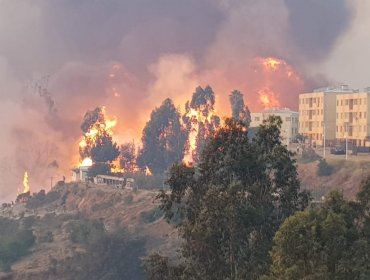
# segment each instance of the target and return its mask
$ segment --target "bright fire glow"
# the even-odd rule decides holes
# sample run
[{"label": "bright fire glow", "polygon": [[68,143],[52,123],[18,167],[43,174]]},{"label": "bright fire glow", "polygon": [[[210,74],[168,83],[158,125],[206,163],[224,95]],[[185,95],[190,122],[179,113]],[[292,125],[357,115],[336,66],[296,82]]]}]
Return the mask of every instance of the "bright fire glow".
[{"label": "bright fire glow", "polygon": [[[110,119],[106,118],[105,111],[105,107],[102,107],[103,121],[101,121],[97,120],[84,135],[84,137],[80,140],[79,145],[80,150],[89,149],[94,146],[99,136],[108,134],[108,135],[112,136],[113,134],[113,130],[117,123],[117,119],[115,118]],[[89,167],[93,165],[93,162],[91,158],[87,157],[86,156],[79,164],[79,166]]]},{"label": "bright fire glow", "polygon": [[277,108],[281,107],[281,105],[278,99],[278,98],[274,92],[268,88],[261,89],[263,90],[258,91],[260,101],[264,108]]},{"label": "bright fire glow", "polygon": [[255,91],[258,95],[258,103],[264,108],[274,108],[281,107],[282,105],[286,106],[287,100],[286,95],[294,89],[298,89],[303,87],[303,81],[293,67],[283,60],[275,57],[267,57],[265,58],[256,58],[256,72],[258,76],[258,87],[255,88]]},{"label": "bright fire glow", "polygon": [[267,68],[274,70],[276,70],[278,66],[285,62],[282,61],[282,60],[275,58],[271,57],[267,57],[262,60],[263,65]]},{"label": "bright fire glow", "polygon": [[[196,110],[192,108],[188,108],[190,109],[188,113],[185,115],[190,119],[191,127],[188,137],[188,146],[184,156],[184,162],[187,163],[193,163],[194,161],[194,156],[196,152],[197,148],[197,139],[201,125],[204,125],[204,128],[207,129],[207,125],[211,123],[212,119],[215,115],[215,111],[213,110],[209,111],[207,115],[204,114],[204,111],[201,109]],[[205,137],[209,136],[210,132],[206,130],[205,133]]]},{"label": "bright fire glow", "polygon": [[80,166],[85,167],[91,167],[93,164],[93,162],[91,158],[88,157],[86,158],[81,162]]},{"label": "bright fire glow", "polygon": [[24,174],[23,183],[23,192],[21,193],[26,193],[30,192],[29,181],[28,173],[27,170]]}]

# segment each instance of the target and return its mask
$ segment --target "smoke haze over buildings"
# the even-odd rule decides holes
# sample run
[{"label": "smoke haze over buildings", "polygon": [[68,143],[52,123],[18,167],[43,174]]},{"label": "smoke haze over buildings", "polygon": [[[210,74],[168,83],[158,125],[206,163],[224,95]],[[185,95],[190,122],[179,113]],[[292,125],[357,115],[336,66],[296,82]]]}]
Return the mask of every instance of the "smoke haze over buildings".
[{"label": "smoke haze over buildings", "polygon": [[[24,171],[29,170],[31,188],[49,187],[50,177],[69,176],[67,169],[77,162],[78,140],[81,135],[80,124],[85,112],[100,106],[106,106],[107,113],[118,117],[117,136],[122,141],[138,139],[151,110],[169,96],[181,110],[198,85],[211,85],[216,95],[216,107],[220,116],[230,114],[228,96],[233,89],[243,91],[246,103],[252,111],[260,108],[257,90],[273,79],[282,106],[297,107],[295,99],[299,92],[330,83],[351,83],[355,86],[365,86],[367,82],[365,72],[369,73],[368,55],[367,51],[370,41],[367,31],[370,23],[366,16],[370,6],[361,0],[287,0],[265,1],[239,0],[190,0],[186,1],[112,0],[51,1],[47,0],[0,0],[0,108],[1,112],[0,167],[0,200],[9,195],[13,198],[17,185],[21,184]],[[275,57],[283,60],[298,73],[298,79],[263,73],[256,61],[262,57]],[[349,58],[360,66],[353,71],[348,70]],[[41,85],[48,91],[41,94],[39,88],[31,85]],[[58,168],[50,167],[52,161],[58,162]]]}]

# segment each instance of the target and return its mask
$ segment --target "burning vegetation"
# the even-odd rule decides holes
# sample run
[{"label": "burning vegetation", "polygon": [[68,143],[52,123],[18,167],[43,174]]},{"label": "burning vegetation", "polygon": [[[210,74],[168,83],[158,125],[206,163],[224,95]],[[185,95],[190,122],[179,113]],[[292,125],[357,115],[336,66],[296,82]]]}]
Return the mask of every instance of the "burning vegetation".
[{"label": "burning vegetation", "polygon": [[[216,98],[213,90],[209,85],[204,88],[197,86],[190,100],[185,103],[183,114],[176,108],[172,100],[168,98],[164,100],[160,107],[154,109],[142,132],[141,146],[136,147],[133,141],[119,145],[113,140],[113,131],[117,123],[117,118],[108,118],[104,107],[99,107],[86,113],[81,126],[83,136],[79,144],[80,166],[89,167],[91,174],[125,173],[142,172],[146,174],[162,174],[175,162],[184,162],[189,165],[196,164],[208,138],[221,126],[221,120],[216,111]],[[271,57],[255,58],[253,68],[253,73],[250,91],[258,96],[257,101],[263,108],[281,107],[283,103],[281,98],[286,90],[286,83],[300,88],[303,83],[295,69],[282,59]],[[242,122],[248,127],[251,120],[249,108],[244,102],[244,95],[239,91],[234,89],[229,96],[232,114],[232,118]]]},{"label": "burning vegetation", "polygon": [[[163,174],[173,163],[182,161],[189,165],[196,163],[208,139],[221,125],[221,119],[216,113],[215,106],[216,100],[214,92],[210,86],[203,88],[199,86],[195,90],[190,101],[186,102],[184,111],[182,115],[169,98],[165,99],[160,107],[153,110],[149,120],[143,130],[142,137],[142,146],[137,149],[134,142],[125,143],[120,146],[113,140],[113,130],[118,120],[114,118],[108,119],[104,107],[99,107],[86,113],[81,126],[83,137],[79,143],[80,167],[89,167],[90,175],[98,174],[142,172],[147,175],[156,174]],[[232,118],[245,123],[248,128],[250,121],[250,112],[244,102],[243,95],[240,91],[234,90],[229,97],[232,110]]]},{"label": "burning vegetation", "polygon": [[286,104],[282,104],[282,97],[287,95],[287,86],[290,88],[303,89],[303,81],[295,69],[284,60],[272,57],[267,57],[265,58],[259,58],[255,59],[255,73],[258,75],[255,89],[258,95],[258,103],[264,108],[276,108]]},{"label": "burning vegetation", "polygon": [[18,191],[16,201],[17,202],[26,202],[28,199],[30,195],[30,192],[29,179],[27,170],[24,174],[23,181],[23,189],[21,193],[20,193],[18,188]]},{"label": "burning vegetation", "polygon": [[97,107],[95,110],[89,111],[85,114],[83,121],[81,125],[81,129],[84,135],[79,144],[79,150],[81,162],[79,166],[90,166],[94,169],[107,172],[113,167],[112,162],[119,156],[119,149],[116,143],[112,141],[113,129],[117,123],[116,118],[108,119],[106,116],[104,107]]},{"label": "burning vegetation", "polygon": [[220,118],[216,115],[215,106],[215,96],[212,87],[208,86],[203,89],[202,87],[197,87],[190,102],[188,101],[185,105],[185,113],[182,118],[184,124],[188,133],[188,136],[185,156],[184,161],[188,163],[192,163],[198,159],[199,155],[205,144],[206,139],[220,126]]}]

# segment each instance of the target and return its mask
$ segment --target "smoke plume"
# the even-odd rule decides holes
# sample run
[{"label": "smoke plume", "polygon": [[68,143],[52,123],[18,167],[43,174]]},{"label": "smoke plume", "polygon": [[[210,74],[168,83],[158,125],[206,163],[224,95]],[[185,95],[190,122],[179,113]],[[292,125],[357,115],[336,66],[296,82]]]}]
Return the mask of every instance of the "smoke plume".
[{"label": "smoke plume", "polygon": [[[335,81],[333,55],[348,54],[352,43],[343,41],[348,34],[358,39],[361,34],[353,34],[353,30],[362,24],[363,17],[358,18],[358,7],[362,6],[361,1],[327,0],[287,0],[265,1],[239,0],[194,0],[182,1],[160,0],[121,1],[117,0],[96,1],[2,0],[0,6],[0,122],[2,131],[0,142],[0,200],[14,196],[17,188],[21,185],[24,171],[29,170],[31,192],[50,186],[50,177],[60,178],[69,176],[69,169],[78,162],[78,143],[81,135],[80,124],[87,109],[105,106],[109,114],[118,117],[114,140],[121,143],[138,139],[151,110],[169,96],[183,110],[185,101],[190,99],[196,87],[210,85],[215,93],[217,114],[222,116],[231,114],[228,96],[233,89],[243,91],[246,104],[252,111],[262,109],[259,91],[266,88],[273,90],[281,105],[297,108],[296,98],[299,92],[329,83],[325,77],[329,73],[330,81]],[[275,70],[261,69],[260,59],[271,57],[282,60],[285,64]],[[347,72],[349,82],[358,78],[353,74]],[[288,75],[289,69],[294,69],[295,79]],[[369,65],[363,65],[360,71],[369,70]],[[337,49],[344,44],[344,50]]]}]

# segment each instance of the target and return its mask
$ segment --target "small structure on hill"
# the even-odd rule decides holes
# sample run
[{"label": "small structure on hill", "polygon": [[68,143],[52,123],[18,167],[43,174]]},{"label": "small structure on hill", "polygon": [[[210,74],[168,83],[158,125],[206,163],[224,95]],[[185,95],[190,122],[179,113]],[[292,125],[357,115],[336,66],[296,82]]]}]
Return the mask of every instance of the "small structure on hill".
[{"label": "small structure on hill", "polygon": [[98,185],[102,185],[113,186],[117,188],[123,188],[125,184],[125,179],[120,177],[105,175],[96,175],[98,176],[94,177],[94,183]]},{"label": "small structure on hill", "polygon": [[88,180],[88,174],[89,166],[80,166],[80,167],[72,169],[72,181],[75,182],[87,182]]}]

